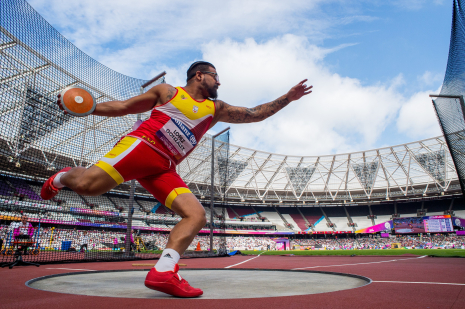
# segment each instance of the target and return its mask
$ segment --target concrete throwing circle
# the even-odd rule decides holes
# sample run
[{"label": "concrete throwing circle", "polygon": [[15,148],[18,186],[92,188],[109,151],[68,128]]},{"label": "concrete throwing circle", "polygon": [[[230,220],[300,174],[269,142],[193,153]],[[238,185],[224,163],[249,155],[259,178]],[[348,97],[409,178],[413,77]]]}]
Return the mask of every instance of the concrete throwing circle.
[{"label": "concrete throwing circle", "polygon": [[[368,285],[372,280],[361,276],[338,273],[310,271],[241,269],[182,269],[180,273],[191,285],[202,289],[204,293],[199,299],[227,299],[276,297],[324,293],[350,289]],[[81,273],[69,273],[42,277],[30,280],[25,285],[40,290],[79,295],[130,298],[147,298],[151,299],[168,298],[173,298],[172,296],[146,288],[143,283],[148,270],[120,270],[116,271],[96,271]]]}]

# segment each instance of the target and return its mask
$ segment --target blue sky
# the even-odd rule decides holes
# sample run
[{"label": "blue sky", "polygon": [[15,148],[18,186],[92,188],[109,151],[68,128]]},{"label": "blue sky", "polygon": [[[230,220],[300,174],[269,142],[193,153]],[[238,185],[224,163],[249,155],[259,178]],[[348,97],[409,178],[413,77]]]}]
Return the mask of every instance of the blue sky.
[{"label": "blue sky", "polygon": [[[319,155],[364,150],[438,136],[440,132],[428,94],[439,92],[446,67],[449,43],[452,9],[452,0],[361,1],[315,0],[223,1],[201,0],[197,1],[111,0],[68,2],[57,0],[29,0],[32,6],[66,37],[85,52],[116,71],[138,78],[150,78],[163,70],[168,71],[167,82],[174,85],[184,85],[186,68],[194,61],[204,59],[213,62],[217,67],[222,83],[219,92],[220,98],[231,104],[251,107],[275,99],[305,77],[314,85],[314,93],[290,105],[280,113],[261,123],[248,125],[232,125],[232,142],[238,145],[273,152],[298,155]],[[213,131],[221,130],[226,125],[218,125]]]},{"label": "blue sky", "polygon": [[406,87],[405,91],[413,93],[425,84],[416,85],[418,76],[422,75],[425,71],[441,76],[441,80],[435,80],[441,82],[446,66],[450,35],[452,5],[450,1],[443,1],[442,4],[427,3],[421,6],[408,8],[386,4],[377,6],[371,5],[366,7],[366,12],[376,17],[375,21],[354,23],[334,31],[334,38],[327,39],[323,44],[328,46],[346,43],[358,43],[351,47],[329,55],[326,60],[339,74],[360,79],[363,83],[368,84],[378,81],[386,81],[401,73],[412,87]]}]

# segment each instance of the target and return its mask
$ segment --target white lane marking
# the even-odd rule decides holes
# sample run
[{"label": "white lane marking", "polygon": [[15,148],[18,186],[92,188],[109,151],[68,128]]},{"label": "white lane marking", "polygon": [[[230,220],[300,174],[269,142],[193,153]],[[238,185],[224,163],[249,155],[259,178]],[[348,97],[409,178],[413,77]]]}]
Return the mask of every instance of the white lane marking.
[{"label": "white lane marking", "polygon": [[399,283],[416,284],[430,284],[435,285],[433,284],[440,285],[452,285],[465,286],[465,284],[459,283],[449,283],[431,282],[413,282],[395,281],[372,281],[372,283]]},{"label": "white lane marking", "polygon": [[424,256],[416,257],[414,258],[398,259],[384,261],[372,262],[359,263],[347,264],[332,265],[318,266],[306,267],[300,268],[296,268],[290,270],[293,270],[309,269],[316,268],[337,267],[344,266],[363,265],[371,264],[375,264],[391,262],[407,260],[416,259],[427,257],[426,255]]},{"label": "white lane marking", "polygon": [[82,269],[65,268],[45,268],[48,269],[56,269],[67,270],[71,270],[86,271],[95,271],[97,270]]},{"label": "white lane marking", "polygon": [[258,258],[263,252],[261,253],[257,256],[244,261],[239,263],[235,264],[225,267],[225,268],[229,268],[242,264],[254,259]]}]

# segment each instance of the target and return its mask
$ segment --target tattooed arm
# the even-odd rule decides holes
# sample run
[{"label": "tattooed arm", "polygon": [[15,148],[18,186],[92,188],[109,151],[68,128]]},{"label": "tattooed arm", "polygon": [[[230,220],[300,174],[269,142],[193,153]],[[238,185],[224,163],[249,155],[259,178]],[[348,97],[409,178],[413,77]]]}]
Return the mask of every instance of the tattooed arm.
[{"label": "tattooed arm", "polygon": [[[125,101],[110,101],[97,104],[95,110],[92,114],[97,116],[116,117],[123,116],[129,114],[136,114],[148,111],[154,108],[155,106],[163,104],[171,99],[176,93],[176,89],[170,85],[166,84],[161,84],[151,88],[145,93],[131,98]],[[60,95],[58,97],[58,105],[63,111]]]},{"label": "tattooed arm", "polygon": [[248,123],[261,121],[273,115],[286,106],[291,102],[299,99],[303,96],[311,93],[312,86],[307,87],[304,83],[308,80],[304,80],[290,89],[288,93],[271,102],[262,104],[252,108],[233,106],[226,103],[220,100],[215,101],[217,110],[214,121],[211,126],[218,122],[237,123]]}]

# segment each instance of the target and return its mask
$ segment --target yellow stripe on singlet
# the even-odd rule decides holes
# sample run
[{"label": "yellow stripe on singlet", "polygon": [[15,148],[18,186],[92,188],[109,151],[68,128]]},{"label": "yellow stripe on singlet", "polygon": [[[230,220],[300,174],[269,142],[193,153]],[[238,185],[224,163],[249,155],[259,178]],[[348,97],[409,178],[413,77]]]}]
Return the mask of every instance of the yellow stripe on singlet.
[{"label": "yellow stripe on singlet", "polygon": [[118,185],[124,182],[124,179],[118,171],[111,165],[106,162],[100,160],[94,165],[99,167],[109,174],[117,183]]},{"label": "yellow stripe on singlet", "polygon": [[122,139],[122,140],[118,142],[116,146],[109,151],[104,157],[109,158],[114,158],[118,156],[128,149],[135,142],[139,140],[135,137],[127,136]]},{"label": "yellow stripe on singlet", "polygon": [[186,193],[191,193],[191,191],[187,188],[183,187],[179,187],[172,190],[167,197],[165,201],[165,206],[171,209],[171,206],[175,198],[181,194]]}]

